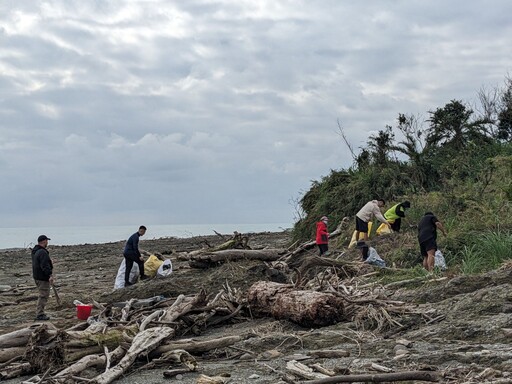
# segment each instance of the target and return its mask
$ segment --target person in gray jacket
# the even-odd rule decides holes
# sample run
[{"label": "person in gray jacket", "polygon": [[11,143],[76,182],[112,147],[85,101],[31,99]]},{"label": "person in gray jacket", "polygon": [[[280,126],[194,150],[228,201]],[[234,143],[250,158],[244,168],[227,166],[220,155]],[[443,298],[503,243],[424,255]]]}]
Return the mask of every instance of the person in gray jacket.
[{"label": "person in gray jacket", "polygon": [[370,201],[363,206],[356,215],[356,241],[360,240],[359,239],[360,233],[364,233],[364,241],[368,241],[368,224],[374,217],[389,227],[390,227],[390,224],[382,214],[380,208],[384,207],[385,203],[384,199],[379,199]]},{"label": "person in gray jacket", "polygon": [[47,249],[49,238],[45,235],[40,235],[37,240],[38,244],[33,248],[31,253],[32,259],[33,278],[38,289],[39,294],[36,311],[36,321],[45,320],[51,319],[45,314],[44,310],[50,294],[50,289],[54,282],[53,273],[53,264]]}]

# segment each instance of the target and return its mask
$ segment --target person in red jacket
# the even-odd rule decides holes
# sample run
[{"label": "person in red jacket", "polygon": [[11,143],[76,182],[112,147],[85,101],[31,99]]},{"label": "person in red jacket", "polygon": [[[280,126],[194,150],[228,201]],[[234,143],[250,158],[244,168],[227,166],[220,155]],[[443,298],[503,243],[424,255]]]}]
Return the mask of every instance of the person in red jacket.
[{"label": "person in red jacket", "polygon": [[320,220],[320,221],[316,223],[316,243],[319,249],[319,255],[321,255],[327,252],[328,250],[328,240],[329,234],[327,228],[328,218],[324,215]]}]

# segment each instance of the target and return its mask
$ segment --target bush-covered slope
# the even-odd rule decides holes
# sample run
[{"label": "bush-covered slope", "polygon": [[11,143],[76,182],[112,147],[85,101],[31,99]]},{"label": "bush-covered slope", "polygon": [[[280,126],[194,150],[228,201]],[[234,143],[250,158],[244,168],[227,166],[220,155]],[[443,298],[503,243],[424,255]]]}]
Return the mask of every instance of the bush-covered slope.
[{"label": "bush-covered slope", "polygon": [[[303,240],[312,238],[316,221],[325,214],[330,217],[330,230],[334,229],[344,216],[352,218],[367,201],[380,197],[387,201],[386,208],[406,199],[412,202],[412,207],[407,214],[407,223],[416,224],[425,211],[433,211],[446,226],[449,234],[447,238],[440,238],[440,244],[451,262],[462,272],[471,273],[491,269],[512,256],[512,79],[506,79],[505,86],[495,92],[492,100],[484,94],[480,94],[481,105],[474,109],[482,112],[477,113],[461,101],[453,100],[441,108],[428,112],[428,118],[425,122],[414,116],[399,114],[395,127],[388,126],[369,138],[367,144],[354,158],[354,165],[347,169],[333,170],[319,181],[315,181],[299,202],[303,214],[294,227],[294,238]],[[390,250],[389,258],[406,263],[402,258],[409,254],[418,254],[416,240],[412,230],[406,230],[406,242]],[[353,228],[352,223],[344,239],[348,238]]]}]

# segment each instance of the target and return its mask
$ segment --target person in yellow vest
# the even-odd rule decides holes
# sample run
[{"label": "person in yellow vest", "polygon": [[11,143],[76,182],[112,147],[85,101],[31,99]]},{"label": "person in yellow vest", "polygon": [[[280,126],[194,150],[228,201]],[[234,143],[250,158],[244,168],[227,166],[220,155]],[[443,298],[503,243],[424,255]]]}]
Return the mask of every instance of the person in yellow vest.
[{"label": "person in yellow vest", "polygon": [[391,229],[395,232],[399,232],[400,230],[402,218],[405,218],[405,210],[411,207],[410,201],[404,201],[404,202],[397,204],[393,206],[385,212],[384,216],[387,222],[391,224]]}]

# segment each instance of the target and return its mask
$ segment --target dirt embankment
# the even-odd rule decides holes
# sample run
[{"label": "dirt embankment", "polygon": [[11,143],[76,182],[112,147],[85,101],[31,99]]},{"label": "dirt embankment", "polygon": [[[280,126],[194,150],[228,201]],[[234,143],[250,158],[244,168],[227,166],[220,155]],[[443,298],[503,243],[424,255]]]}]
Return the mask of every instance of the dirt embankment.
[{"label": "dirt embankment", "polygon": [[[205,330],[201,337],[219,337],[227,335],[251,334],[251,337],[230,347],[208,352],[198,357],[200,371],[185,375],[176,382],[195,383],[200,374],[211,376],[223,374],[229,375],[232,383],[279,383],[286,369],[287,362],[294,359],[306,364],[318,363],[327,369],[340,373],[346,372],[357,373],[372,372],[372,362],[396,371],[430,369],[443,372],[442,383],[459,383],[512,382],[512,330],[512,268],[505,267],[500,270],[477,276],[460,276],[441,281],[426,281],[412,288],[388,289],[375,286],[380,295],[390,300],[405,301],[432,315],[428,318],[404,315],[395,318],[397,324],[377,332],[368,323],[342,322],[331,326],[313,329],[304,329],[288,321],[269,318],[252,318],[238,319],[222,326]],[[110,303],[135,298],[144,298],[160,295],[173,298],[180,294],[193,295],[203,288],[214,294],[227,285],[243,292],[256,281],[269,279],[268,264],[257,261],[229,262],[211,269],[191,269],[187,261],[176,261],[175,254],[221,244],[224,240],[218,235],[185,239],[142,240],[140,248],[169,255],[173,258],[174,273],[169,279],[145,281],[129,288],[113,291],[114,280],[121,260],[122,243],[57,247],[49,247],[55,266],[63,308],[59,310],[52,296],[47,309],[53,324],[60,328],[67,328],[79,322],[75,317],[73,299],[87,302],[92,299]],[[25,250],[0,252],[0,286],[18,287],[18,290],[5,290],[0,296],[1,307],[0,324],[2,334],[33,323],[36,293],[32,286],[30,253]],[[274,247],[286,247],[290,242],[289,233],[251,234],[249,243],[253,248]],[[161,383],[163,368],[135,373],[118,381],[121,383]],[[313,358],[310,352],[322,349],[342,349],[351,353],[348,358]],[[351,257],[349,255],[333,249],[331,257]],[[344,283],[348,286],[352,283],[348,280]]]}]

